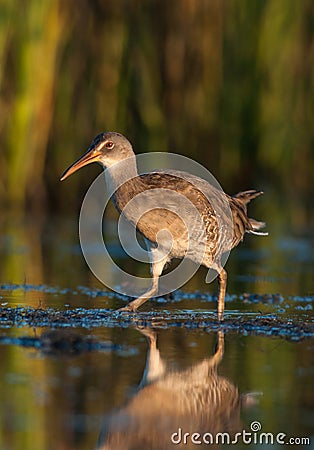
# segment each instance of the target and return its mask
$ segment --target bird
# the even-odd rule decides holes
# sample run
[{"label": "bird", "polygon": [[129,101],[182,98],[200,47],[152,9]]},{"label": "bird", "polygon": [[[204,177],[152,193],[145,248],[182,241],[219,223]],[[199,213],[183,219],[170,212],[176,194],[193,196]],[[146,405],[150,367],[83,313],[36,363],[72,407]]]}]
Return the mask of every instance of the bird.
[{"label": "bird", "polygon": [[246,233],[268,235],[260,230],[266,223],[249,218],[247,214],[247,204],[264,192],[257,190],[243,191],[231,196],[211,185],[208,181],[191,174],[174,170],[159,170],[138,174],[136,157],[131,142],[119,132],[100,132],[92,141],[86,152],[65,170],[60,179],[62,181],[81,168],[93,162],[100,163],[106,171],[106,182],[113,193],[111,198],[116,208],[136,229],[143,237],[149,254],[152,278],[150,288],[118,311],[136,312],[138,308],[148,300],[158,294],[159,279],[166,265],[174,258],[182,259],[186,257],[197,263],[215,271],[218,275],[218,319],[223,321],[227,280],[227,272],[223,267],[222,256],[240,243]]}]

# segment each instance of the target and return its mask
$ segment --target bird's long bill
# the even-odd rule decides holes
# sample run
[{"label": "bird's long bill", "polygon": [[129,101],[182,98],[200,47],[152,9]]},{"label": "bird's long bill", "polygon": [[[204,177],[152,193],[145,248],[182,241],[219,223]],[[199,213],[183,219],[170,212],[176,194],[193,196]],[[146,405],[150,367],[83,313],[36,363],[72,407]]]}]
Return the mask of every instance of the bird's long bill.
[{"label": "bird's long bill", "polygon": [[86,153],[76,161],[68,168],[65,171],[62,175],[60,179],[60,181],[62,181],[69,177],[71,174],[75,172],[82,167],[93,162],[95,162],[99,161],[100,154],[101,153],[96,150],[92,149],[88,149]]}]

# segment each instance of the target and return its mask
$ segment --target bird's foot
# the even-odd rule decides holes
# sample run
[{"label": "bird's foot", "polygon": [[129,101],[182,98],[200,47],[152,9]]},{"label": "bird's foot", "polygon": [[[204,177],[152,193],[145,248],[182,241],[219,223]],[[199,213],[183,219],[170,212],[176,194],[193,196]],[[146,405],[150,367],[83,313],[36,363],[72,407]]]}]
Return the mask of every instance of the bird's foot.
[{"label": "bird's foot", "polygon": [[128,312],[135,313],[137,311],[136,307],[135,307],[130,304],[129,304],[124,307],[118,309],[115,311],[119,313],[122,312]]}]

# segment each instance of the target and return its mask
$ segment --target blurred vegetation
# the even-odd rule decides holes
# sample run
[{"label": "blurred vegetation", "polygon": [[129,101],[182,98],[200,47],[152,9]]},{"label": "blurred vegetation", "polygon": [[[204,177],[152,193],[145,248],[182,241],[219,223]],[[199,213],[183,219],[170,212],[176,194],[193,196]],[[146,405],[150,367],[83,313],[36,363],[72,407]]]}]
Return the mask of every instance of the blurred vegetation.
[{"label": "blurred vegetation", "polygon": [[42,209],[65,210],[71,202],[79,204],[89,182],[81,180],[97,173],[91,169],[78,174],[65,184],[58,183],[60,173],[84,151],[95,134],[103,130],[115,130],[126,134],[133,143],[137,152],[167,150],[191,156],[208,167],[228,192],[251,187],[264,188],[268,193],[268,203],[280,194],[292,206],[292,214],[300,225],[307,223],[313,185],[314,105],[314,4],[312,0],[203,0],[159,1],[93,0],[30,0],[26,2],[9,0],[0,3],[0,144],[0,203],[23,211],[32,206]]}]

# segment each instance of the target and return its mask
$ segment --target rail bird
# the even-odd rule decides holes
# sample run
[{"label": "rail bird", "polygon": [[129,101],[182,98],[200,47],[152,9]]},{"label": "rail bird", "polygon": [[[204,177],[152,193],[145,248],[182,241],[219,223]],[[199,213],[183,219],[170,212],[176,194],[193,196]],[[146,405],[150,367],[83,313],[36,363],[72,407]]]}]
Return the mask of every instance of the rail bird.
[{"label": "rail bird", "polygon": [[144,238],[150,257],[151,264],[152,282],[148,290],[119,311],[135,311],[146,301],[157,294],[159,278],[166,264],[174,258],[182,259],[186,257],[197,263],[217,272],[219,285],[218,304],[218,318],[223,319],[227,277],[222,261],[222,255],[228,252],[242,241],[245,233],[266,235],[259,230],[266,224],[247,217],[247,204],[256,197],[262,194],[262,191],[252,190],[241,192],[233,196],[227,195],[205,180],[193,175],[174,170],[159,170],[142,174],[138,173],[136,158],[131,144],[127,138],[117,132],[102,132],[95,137],[86,152],[63,173],[61,181],[65,179],[80,168],[94,162],[100,163],[106,170],[106,181],[113,193],[112,200],[118,212],[123,214],[125,218],[135,226],[137,230]]}]

